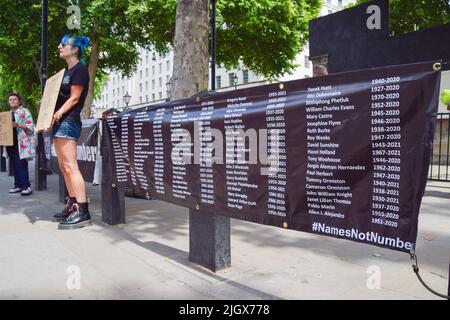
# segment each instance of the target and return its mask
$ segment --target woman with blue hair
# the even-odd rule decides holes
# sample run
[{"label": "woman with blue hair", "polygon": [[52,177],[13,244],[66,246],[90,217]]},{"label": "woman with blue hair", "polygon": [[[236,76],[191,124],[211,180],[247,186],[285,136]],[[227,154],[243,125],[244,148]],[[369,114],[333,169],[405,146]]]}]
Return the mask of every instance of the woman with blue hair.
[{"label": "woman with blue hair", "polygon": [[78,166],[77,159],[77,141],[81,133],[81,119],[80,115],[83,108],[89,87],[89,74],[84,62],[83,56],[85,48],[89,45],[89,40],[84,36],[65,35],[62,38],[58,47],[60,57],[66,61],[67,65],[59,92],[52,123],[53,133],[53,141],[59,164],[69,195],[61,213],[57,213],[54,217],[55,221],[59,221],[59,229],[71,229],[83,227],[91,223],[91,218],[89,213],[84,181]]}]

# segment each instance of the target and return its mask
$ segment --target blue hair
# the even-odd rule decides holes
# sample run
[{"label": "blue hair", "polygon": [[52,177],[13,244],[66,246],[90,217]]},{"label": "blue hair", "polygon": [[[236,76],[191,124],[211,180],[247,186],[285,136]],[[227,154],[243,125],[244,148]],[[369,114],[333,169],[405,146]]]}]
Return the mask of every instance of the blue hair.
[{"label": "blue hair", "polygon": [[90,43],[89,39],[85,36],[81,36],[69,35],[67,34],[62,37],[60,42],[63,44],[67,44],[78,48],[79,50],[79,54],[80,62],[85,65],[84,56],[84,51],[86,47],[90,45]]}]

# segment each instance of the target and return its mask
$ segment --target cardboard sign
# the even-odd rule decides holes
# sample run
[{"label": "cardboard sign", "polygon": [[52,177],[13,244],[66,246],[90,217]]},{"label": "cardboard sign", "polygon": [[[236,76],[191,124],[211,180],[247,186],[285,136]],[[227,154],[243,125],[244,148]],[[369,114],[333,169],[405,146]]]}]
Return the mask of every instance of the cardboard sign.
[{"label": "cardboard sign", "polygon": [[13,144],[13,134],[12,119],[11,112],[9,111],[7,112],[1,112],[0,115],[0,145],[3,146],[12,146]]},{"label": "cardboard sign", "polygon": [[47,80],[44,91],[41,101],[36,129],[38,132],[40,131],[49,129],[51,125],[54,112],[62,80],[64,75],[65,69],[62,69],[56,74]]}]

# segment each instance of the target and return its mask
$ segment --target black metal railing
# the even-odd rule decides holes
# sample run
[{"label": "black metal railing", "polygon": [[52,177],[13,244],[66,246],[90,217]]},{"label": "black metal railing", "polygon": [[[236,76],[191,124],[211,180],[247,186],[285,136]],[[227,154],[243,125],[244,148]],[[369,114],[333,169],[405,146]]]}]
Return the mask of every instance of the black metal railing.
[{"label": "black metal railing", "polygon": [[437,118],[434,138],[433,145],[433,150],[431,156],[431,160],[428,179],[435,181],[443,181],[450,182],[450,113],[438,113]]}]

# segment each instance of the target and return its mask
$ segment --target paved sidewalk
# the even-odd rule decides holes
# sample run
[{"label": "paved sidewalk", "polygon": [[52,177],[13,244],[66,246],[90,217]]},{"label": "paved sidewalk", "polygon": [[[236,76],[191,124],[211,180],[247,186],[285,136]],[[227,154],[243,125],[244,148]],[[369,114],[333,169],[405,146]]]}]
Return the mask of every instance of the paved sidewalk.
[{"label": "paved sidewalk", "polygon": [[[60,231],[51,219],[52,215],[62,207],[57,198],[58,190],[57,175],[48,176],[48,190],[25,197],[7,194],[13,179],[0,172],[0,299],[439,299],[424,289],[412,272],[409,255],[372,246],[299,232],[232,220],[232,268],[215,274],[190,263],[188,259],[189,234],[187,209],[159,201],[126,198],[127,224],[116,227],[106,226],[100,220],[100,186],[88,186],[94,225],[83,229]],[[430,183],[423,201],[420,219],[417,251],[422,276],[431,287],[444,294],[447,290],[450,249],[450,183]],[[368,271],[379,269],[381,273],[381,288],[372,290],[367,288]],[[80,289],[76,288],[76,270],[80,271]],[[33,177],[34,166],[30,163],[30,172]]]}]

